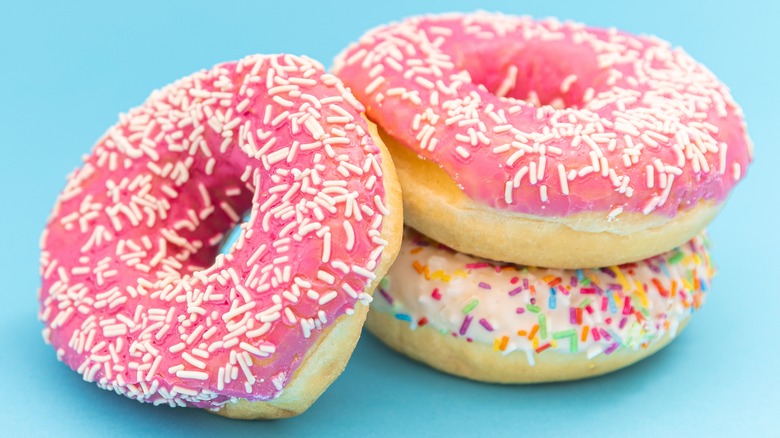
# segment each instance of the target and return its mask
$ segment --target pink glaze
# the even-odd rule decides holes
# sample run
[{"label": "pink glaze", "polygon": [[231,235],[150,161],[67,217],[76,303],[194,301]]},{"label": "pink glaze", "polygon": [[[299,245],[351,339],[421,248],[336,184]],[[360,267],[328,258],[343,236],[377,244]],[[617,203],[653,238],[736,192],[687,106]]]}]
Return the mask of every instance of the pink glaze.
[{"label": "pink glaze", "polygon": [[681,50],[653,37],[639,37],[617,31],[586,28],[580,24],[483,13],[413,18],[373,30],[336,58],[334,70],[366,106],[369,117],[415,152],[441,166],[470,198],[494,208],[539,216],[563,216],[580,212],[603,212],[611,218],[624,211],[673,215],[680,209],[693,208],[700,200],[724,201],[731,188],[743,177],[753,154],[740,109],[714,75]]},{"label": "pink glaze", "polygon": [[[53,211],[42,239],[41,319],[45,322],[44,338],[56,348],[58,357],[89,381],[140,401],[214,408],[236,399],[269,400],[279,395],[320,333],[342,315],[351,314],[356,303],[371,301],[365,290],[386,243],[378,236],[386,210],[379,150],[367,133],[361,106],[334,76],[313,60],[286,55],[257,56],[217,66],[183,79],[153,94],[145,104],[132,110],[99,141],[80,169],[72,174]],[[248,210],[251,214],[229,255],[216,255],[223,238]]]}]

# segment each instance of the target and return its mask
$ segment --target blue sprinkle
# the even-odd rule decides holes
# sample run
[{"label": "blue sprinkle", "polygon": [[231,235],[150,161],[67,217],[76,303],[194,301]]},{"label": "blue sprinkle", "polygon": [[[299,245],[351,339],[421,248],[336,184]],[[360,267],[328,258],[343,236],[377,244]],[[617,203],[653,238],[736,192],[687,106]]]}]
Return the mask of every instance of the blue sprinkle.
[{"label": "blue sprinkle", "polygon": [[411,322],[412,320],[409,314],[398,313],[394,316],[398,319],[404,321]]},{"label": "blue sprinkle", "polygon": [[614,295],[611,293],[608,294],[609,306],[610,312],[615,315],[618,311],[617,306],[614,300]]},{"label": "blue sprinkle", "polygon": [[549,309],[555,309],[556,307],[556,299],[555,295],[551,295],[549,298],[549,300],[548,305]]},{"label": "blue sprinkle", "polygon": [[668,277],[672,277],[671,276],[669,272],[668,267],[666,263],[662,263],[660,267],[664,275]]}]

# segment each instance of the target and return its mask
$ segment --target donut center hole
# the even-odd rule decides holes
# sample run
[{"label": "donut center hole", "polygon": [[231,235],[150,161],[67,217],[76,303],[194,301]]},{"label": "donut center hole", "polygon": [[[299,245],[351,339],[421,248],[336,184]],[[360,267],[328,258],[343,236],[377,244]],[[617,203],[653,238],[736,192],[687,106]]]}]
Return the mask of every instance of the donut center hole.
[{"label": "donut center hole", "polygon": [[569,108],[581,108],[594,92],[601,80],[596,55],[588,45],[576,45],[560,41],[528,41],[515,44],[508,44],[504,41],[480,41],[460,57],[460,66],[470,74],[473,83],[484,86],[488,91],[498,97],[522,100],[534,106],[550,105],[558,109]]},{"label": "donut center hole", "polygon": [[233,253],[235,250],[235,246],[238,242],[238,240],[244,228],[248,225],[249,213],[242,215],[241,222],[234,226],[225,233],[221,243],[219,244],[217,254],[221,254],[225,255]]}]

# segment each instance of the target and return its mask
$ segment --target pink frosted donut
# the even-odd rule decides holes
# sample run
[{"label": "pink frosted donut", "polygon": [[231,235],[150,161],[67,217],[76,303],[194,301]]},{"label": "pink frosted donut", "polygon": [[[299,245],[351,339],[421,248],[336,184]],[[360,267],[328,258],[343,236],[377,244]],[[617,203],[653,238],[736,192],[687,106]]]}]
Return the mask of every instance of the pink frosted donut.
[{"label": "pink frosted donut", "polygon": [[668,250],[689,240],[714,217],[734,185],[743,178],[753,153],[741,112],[724,85],[685,52],[655,38],[635,36],[614,30],[591,29],[580,24],[483,13],[412,18],[373,30],[337,57],[334,70],[367,107],[367,115],[380,126],[401,175],[407,223],[433,238],[466,253],[523,264],[576,268],[604,266],[642,259]]},{"label": "pink frosted donut", "polygon": [[[54,208],[42,238],[40,317],[45,324],[44,339],[55,347],[59,359],[97,385],[142,402],[208,408],[227,416],[247,418],[292,416],[306,409],[344,368],[359,335],[372,289],[394,259],[401,237],[400,194],[394,170],[382,144],[373,140],[361,115],[362,107],[336,78],[308,57],[256,55],[201,71],[153,93],[145,103],[129,112],[100,139],[81,167],[71,175]],[[228,255],[216,255],[223,236],[249,212],[239,237]]]}]

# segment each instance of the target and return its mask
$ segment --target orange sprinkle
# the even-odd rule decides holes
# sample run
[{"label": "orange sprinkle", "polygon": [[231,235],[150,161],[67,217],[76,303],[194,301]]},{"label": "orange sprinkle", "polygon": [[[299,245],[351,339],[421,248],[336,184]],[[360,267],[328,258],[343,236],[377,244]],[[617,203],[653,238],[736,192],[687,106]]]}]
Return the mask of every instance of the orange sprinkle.
[{"label": "orange sprinkle", "polygon": [[695,293],[693,297],[694,303],[694,307],[695,309],[699,309],[702,304],[704,296],[702,293]]},{"label": "orange sprinkle", "polygon": [[[661,295],[661,296],[666,297],[670,296],[669,295],[669,291],[666,290],[661,283],[657,278],[654,278],[651,280]],[[674,288],[674,281],[672,284],[672,288]]]},{"label": "orange sprinkle", "polygon": [[677,284],[676,280],[673,280],[671,284],[671,288],[670,295],[671,297],[675,297],[677,293]]},{"label": "orange sprinkle", "polygon": [[526,336],[527,334],[528,333],[524,330],[518,330],[517,333],[518,336]]},{"label": "orange sprinkle", "polygon": [[530,333],[528,334],[528,338],[529,340],[533,340],[539,328],[539,324],[535,324],[532,329]]},{"label": "orange sprinkle", "polygon": [[422,265],[420,262],[415,260],[414,262],[413,260],[413,266],[415,270],[416,270],[418,274],[421,274],[426,270],[427,266]]},{"label": "orange sprinkle", "polygon": [[503,336],[501,339],[501,344],[500,342],[499,349],[504,352],[508,344],[509,339],[507,336]]},{"label": "orange sprinkle", "polygon": [[588,339],[587,338],[589,330],[589,326],[588,325],[584,325],[582,330],[581,337],[581,341],[584,342]]},{"label": "orange sprinkle", "polygon": [[410,254],[416,254],[422,251],[423,249],[422,247],[418,247],[413,249],[410,251]]}]

